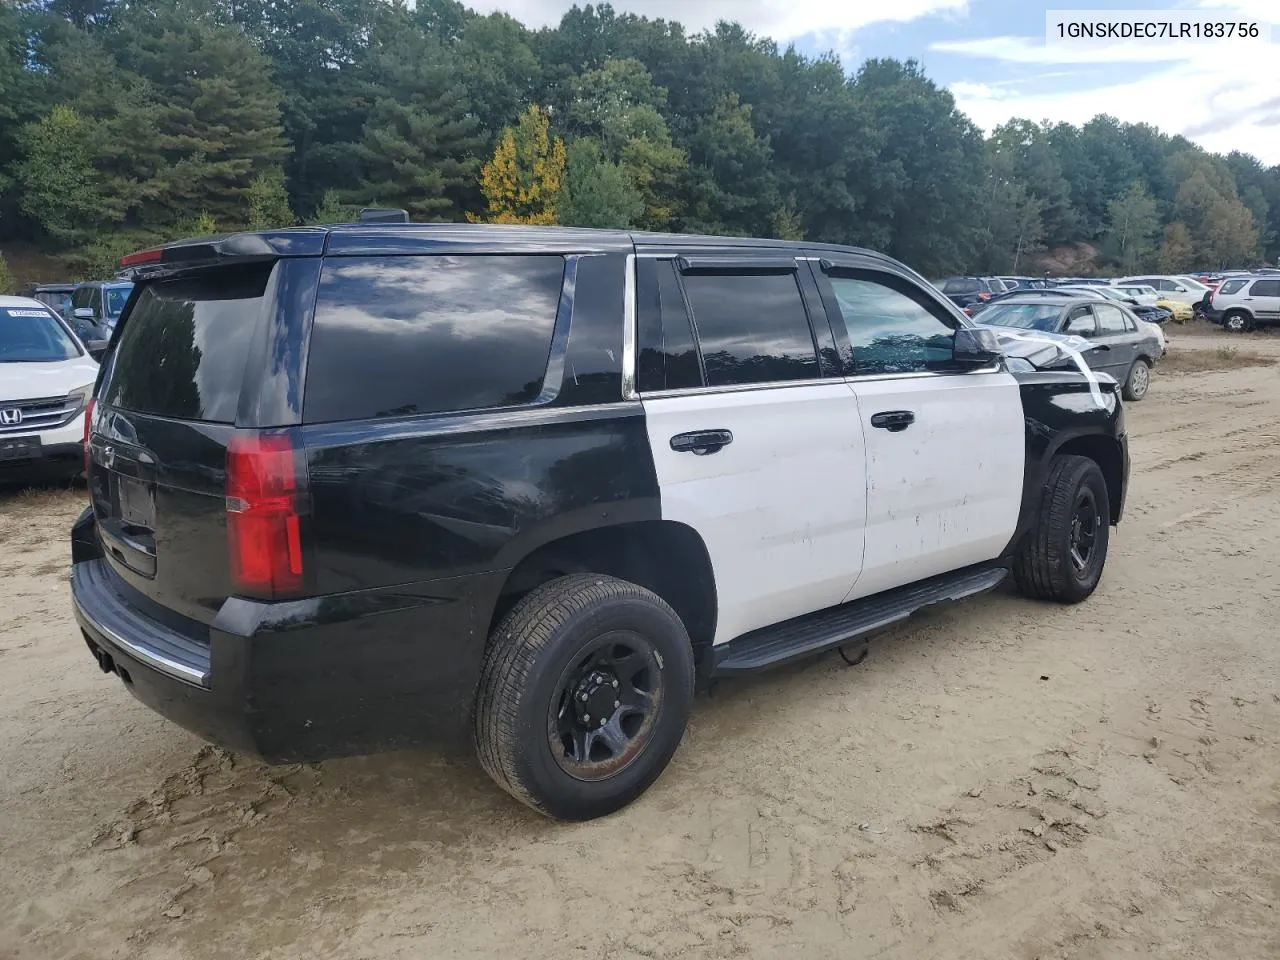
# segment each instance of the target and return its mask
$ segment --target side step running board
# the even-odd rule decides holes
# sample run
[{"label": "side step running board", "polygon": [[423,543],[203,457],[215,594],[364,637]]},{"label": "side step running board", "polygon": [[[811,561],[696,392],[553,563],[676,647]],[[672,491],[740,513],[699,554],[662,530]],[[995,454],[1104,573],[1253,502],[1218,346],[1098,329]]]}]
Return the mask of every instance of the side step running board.
[{"label": "side step running board", "polygon": [[779,665],[856,641],[902,620],[930,605],[961,599],[991,590],[1000,584],[1008,574],[1007,566],[984,565],[946,574],[754,631],[712,648],[712,679],[735,676]]}]

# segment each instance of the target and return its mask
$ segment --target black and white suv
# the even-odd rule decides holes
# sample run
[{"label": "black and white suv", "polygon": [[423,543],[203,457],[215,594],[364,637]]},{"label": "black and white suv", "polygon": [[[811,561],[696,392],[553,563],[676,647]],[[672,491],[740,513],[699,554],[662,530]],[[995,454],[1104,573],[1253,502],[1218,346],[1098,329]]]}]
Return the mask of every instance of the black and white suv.
[{"label": "black and white suv", "polygon": [[91,427],[90,506],[74,527],[72,588],[77,618],[96,660],[148,705],[211,740],[279,762],[472,737],[484,769],[511,794],[551,816],[581,820],[622,808],[656,780],[679,745],[697,685],[850,645],[926,606],[991,590],[1010,574],[1030,597],[1077,603],[1095,590],[1124,503],[1129,462],[1119,385],[1079,363],[1074,339],[1009,334],[1016,363],[913,271],[877,253],[818,244],[547,228],[379,223],[298,229],[178,243],[125,258],[138,284],[103,365]]}]

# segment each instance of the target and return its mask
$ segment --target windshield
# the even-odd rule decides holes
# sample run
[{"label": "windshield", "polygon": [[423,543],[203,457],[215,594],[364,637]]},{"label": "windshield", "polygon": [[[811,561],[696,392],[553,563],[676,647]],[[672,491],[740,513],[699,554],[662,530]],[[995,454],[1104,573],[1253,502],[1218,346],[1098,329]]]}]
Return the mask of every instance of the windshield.
[{"label": "windshield", "polygon": [[104,296],[107,316],[112,319],[118,319],[132,290],[132,284],[117,286],[104,288]]},{"label": "windshield", "polygon": [[1204,291],[1208,289],[1206,285],[1189,277],[1184,277],[1180,276],[1174,279],[1193,290]]},{"label": "windshield", "polygon": [[80,356],[79,348],[71,336],[52,314],[43,309],[11,307],[0,307],[0,362],[48,362],[72,359]]},{"label": "windshield", "polygon": [[1058,305],[1027,303],[998,303],[987,308],[975,319],[982,324],[1053,332],[1062,308]]}]

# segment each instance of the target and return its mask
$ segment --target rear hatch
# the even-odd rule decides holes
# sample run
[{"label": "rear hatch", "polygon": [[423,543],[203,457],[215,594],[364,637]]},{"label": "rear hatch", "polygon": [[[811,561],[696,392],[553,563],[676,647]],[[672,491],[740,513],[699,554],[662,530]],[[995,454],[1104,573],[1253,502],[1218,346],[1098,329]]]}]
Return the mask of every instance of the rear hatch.
[{"label": "rear hatch", "polygon": [[142,611],[179,629],[210,624],[232,590],[228,554],[226,503],[227,450],[237,415],[247,356],[264,318],[264,294],[272,265],[260,263],[206,269],[144,284],[126,313],[98,389],[91,436],[89,481],[93,510],[107,565],[124,585],[123,591]]}]

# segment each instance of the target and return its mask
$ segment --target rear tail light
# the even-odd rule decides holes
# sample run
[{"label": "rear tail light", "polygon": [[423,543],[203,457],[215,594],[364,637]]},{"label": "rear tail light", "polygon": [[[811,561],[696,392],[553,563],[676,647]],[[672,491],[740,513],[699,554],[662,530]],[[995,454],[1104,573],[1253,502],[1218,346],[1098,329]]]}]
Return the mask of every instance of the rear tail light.
[{"label": "rear tail light", "polygon": [[85,411],[83,430],[83,450],[85,471],[87,476],[90,466],[91,461],[90,450],[90,442],[92,419],[96,403],[96,399],[91,397],[87,403]]},{"label": "rear tail light", "polygon": [[155,263],[161,261],[163,254],[163,249],[159,248],[144,250],[128,254],[121,258],[120,263],[121,267],[126,267],[149,263]]},{"label": "rear tail light", "polygon": [[226,503],[230,561],[233,582],[240,591],[267,597],[274,597],[298,592],[303,584],[303,561],[299,520],[300,491],[297,451],[289,434],[234,433],[227,449]]}]

